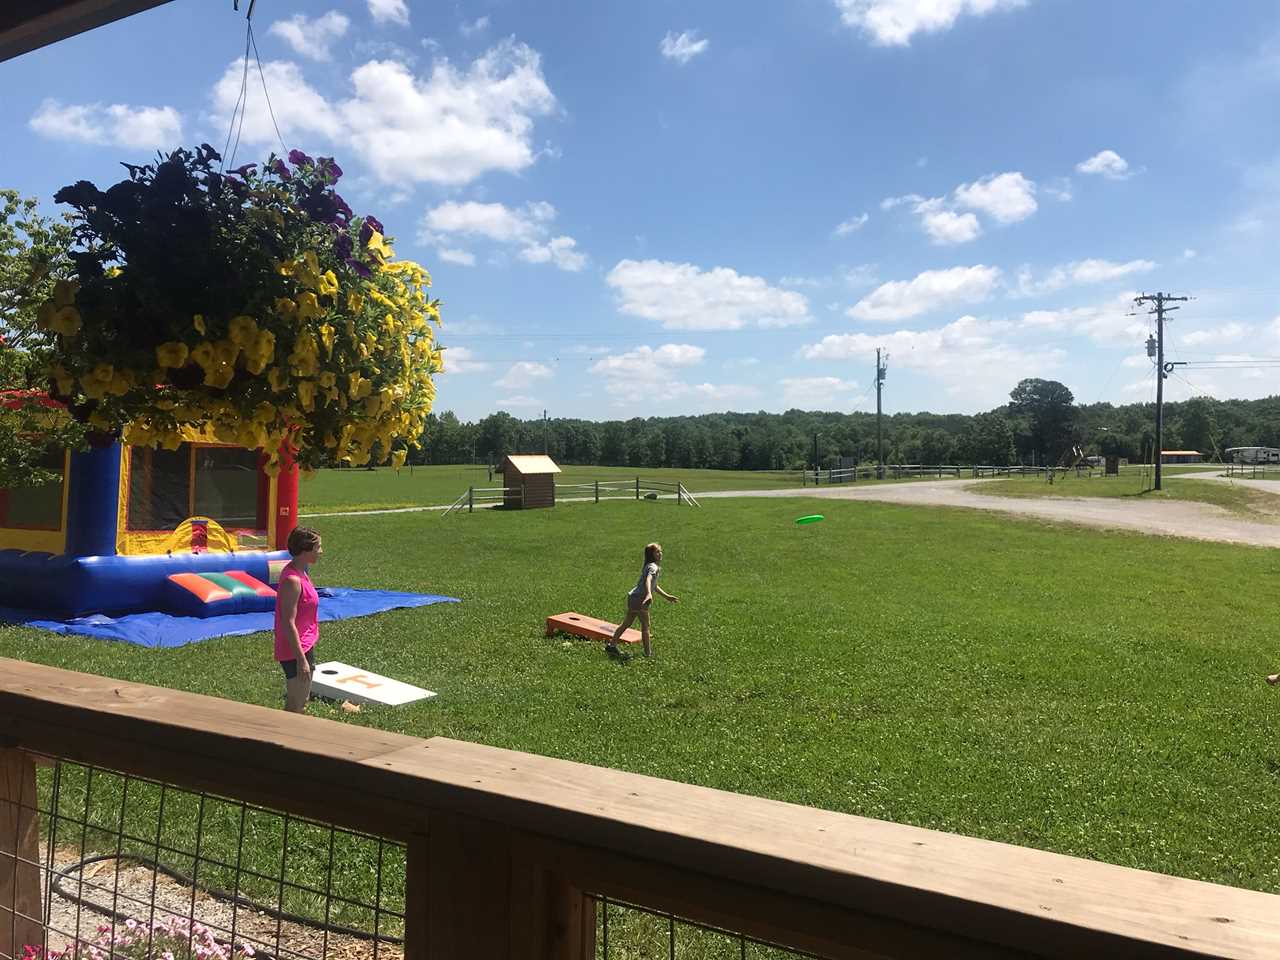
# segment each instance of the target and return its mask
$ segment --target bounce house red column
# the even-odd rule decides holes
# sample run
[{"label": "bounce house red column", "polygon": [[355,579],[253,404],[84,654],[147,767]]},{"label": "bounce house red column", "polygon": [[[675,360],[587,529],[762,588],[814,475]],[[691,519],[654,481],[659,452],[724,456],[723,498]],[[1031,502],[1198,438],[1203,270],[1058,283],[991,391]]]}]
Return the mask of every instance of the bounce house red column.
[{"label": "bounce house red column", "polygon": [[276,479],[277,487],[277,507],[275,521],[274,548],[285,549],[289,535],[297,525],[299,472],[297,466],[287,449],[283,453],[280,470]]}]

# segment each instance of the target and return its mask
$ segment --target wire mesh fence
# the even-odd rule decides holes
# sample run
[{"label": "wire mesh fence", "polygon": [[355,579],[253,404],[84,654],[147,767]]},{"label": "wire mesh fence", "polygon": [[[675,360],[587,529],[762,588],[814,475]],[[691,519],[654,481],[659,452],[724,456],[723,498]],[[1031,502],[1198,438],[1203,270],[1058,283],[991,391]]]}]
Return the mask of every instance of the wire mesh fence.
[{"label": "wire mesh fence", "polygon": [[[27,826],[26,836],[15,836],[11,864],[16,878],[5,901],[12,950],[2,956],[32,960],[245,960],[257,956],[287,960],[399,960],[403,955],[406,859],[404,846],[384,838],[341,829],[236,800],[54,758],[38,758],[33,797],[26,790],[16,821]],[[39,891],[35,910],[17,895],[24,888]]]},{"label": "wire mesh fence", "polygon": [[595,905],[595,960],[783,960],[790,958],[817,958],[817,955],[784,947],[645,907],[596,895],[591,897]]}]

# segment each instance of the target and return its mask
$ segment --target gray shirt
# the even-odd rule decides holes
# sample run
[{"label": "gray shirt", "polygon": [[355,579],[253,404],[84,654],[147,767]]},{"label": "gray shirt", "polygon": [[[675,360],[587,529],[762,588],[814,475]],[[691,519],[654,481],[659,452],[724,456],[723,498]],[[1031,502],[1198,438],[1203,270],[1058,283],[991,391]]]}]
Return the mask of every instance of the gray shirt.
[{"label": "gray shirt", "polygon": [[648,575],[652,574],[652,586],[656,588],[659,575],[660,575],[660,568],[658,564],[651,562],[644,564],[639,580],[636,585],[628,595],[643,598],[646,592],[645,580]]}]

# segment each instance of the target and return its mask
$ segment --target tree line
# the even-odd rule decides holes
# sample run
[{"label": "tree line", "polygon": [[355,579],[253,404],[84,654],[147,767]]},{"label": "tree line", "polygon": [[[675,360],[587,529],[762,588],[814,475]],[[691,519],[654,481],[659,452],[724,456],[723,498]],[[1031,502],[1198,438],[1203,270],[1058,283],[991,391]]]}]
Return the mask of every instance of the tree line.
[{"label": "tree line", "polygon": [[[824,469],[852,461],[877,462],[876,414],[792,410],[782,413],[726,413],[604,421],[564,418],[522,420],[502,410],[474,422],[461,421],[451,410],[432,415],[411,462],[422,464],[497,462],[508,453],[545,453],[564,464],[756,470],[794,470],[819,464]],[[899,413],[883,417],[884,458],[886,463],[1017,464],[1069,464],[1082,455],[1117,455],[1133,462],[1150,461],[1154,444],[1154,403],[1077,405],[1070,390],[1058,381],[1025,379],[1013,389],[1009,402],[981,414]],[[1280,396],[1251,401],[1199,397],[1165,405],[1164,450],[1195,449],[1214,461],[1230,446],[1280,446]]]}]

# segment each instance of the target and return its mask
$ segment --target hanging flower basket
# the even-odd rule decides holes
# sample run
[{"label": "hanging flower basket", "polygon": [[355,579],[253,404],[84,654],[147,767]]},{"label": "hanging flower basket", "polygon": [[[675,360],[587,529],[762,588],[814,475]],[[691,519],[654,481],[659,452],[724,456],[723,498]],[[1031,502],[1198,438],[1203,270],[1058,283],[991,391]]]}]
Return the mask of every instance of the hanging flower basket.
[{"label": "hanging flower basket", "polygon": [[356,217],[334,188],[343,172],[331,158],[312,159],[299,151],[225,173],[217,172],[218,154],[207,144],[194,151],[180,149],[150,166],[125,165],[130,175],[104,192],[85,180],[61,189],[54,199],[74,208],[76,279],[60,282],[40,313],[40,325],[59,334],[49,372],[51,394],[90,428],[138,444],[173,449],[196,433],[265,452],[272,467],[290,455],[305,469],[334,461],[365,465],[376,451],[398,465],[421,434],[435,395],[432,377],[442,366],[431,324],[440,322],[439,303],[428,298],[429,274],[417,263],[396,260],[381,223],[372,216]]}]

